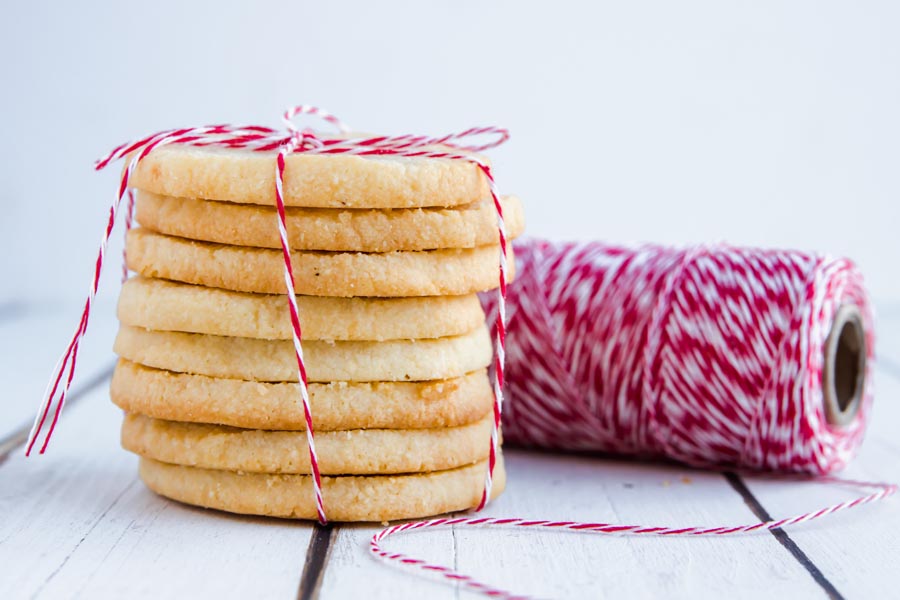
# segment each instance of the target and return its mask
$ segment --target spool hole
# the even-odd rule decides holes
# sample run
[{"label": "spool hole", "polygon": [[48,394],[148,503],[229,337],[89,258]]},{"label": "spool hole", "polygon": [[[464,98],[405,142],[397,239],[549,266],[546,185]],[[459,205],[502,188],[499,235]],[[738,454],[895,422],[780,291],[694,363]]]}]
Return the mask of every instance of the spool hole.
[{"label": "spool hole", "polygon": [[854,306],[842,306],[837,314],[825,348],[825,368],[823,374],[823,388],[827,421],[831,424],[841,426],[849,424],[858,411],[861,403],[864,386],[866,369],[866,349],[865,334],[859,309]]}]

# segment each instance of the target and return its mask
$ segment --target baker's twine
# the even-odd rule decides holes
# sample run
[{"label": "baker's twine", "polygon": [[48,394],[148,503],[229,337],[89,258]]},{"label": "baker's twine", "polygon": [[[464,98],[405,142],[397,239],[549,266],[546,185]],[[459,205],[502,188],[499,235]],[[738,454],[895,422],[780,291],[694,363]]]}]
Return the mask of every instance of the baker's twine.
[{"label": "baker's twine", "polygon": [[[315,446],[313,421],[307,386],[307,378],[302,349],[302,335],[295,295],[294,280],[286,228],[283,188],[286,157],[291,154],[354,155],[363,157],[386,156],[467,161],[476,165],[485,176],[496,211],[499,242],[499,273],[497,297],[496,337],[493,365],[493,420],[488,465],[478,509],[484,507],[490,497],[498,450],[503,394],[505,327],[505,299],[507,291],[507,237],[499,195],[489,163],[474,153],[497,147],[509,138],[508,130],[495,127],[477,127],[438,137],[415,135],[353,137],[344,123],[332,114],[314,106],[300,105],[288,109],[283,116],[285,129],[279,130],[261,126],[214,125],[166,130],[119,146],[97,161],[95,168],[100,171],[116,161],[127,159],[127,165],[122,173],[117,194],[110,207],[93,272],[91,284],[76,330],[54,370],[26,443],[26,456],[30,455],[42,434],[41,455],[45,452],[62,413],[74,375],[80,342],[86,332],[93,302],[97,292],[105,254],[123,198],[126,206],[126,230],[132,226],[134,198],[129,182],[138,164],[156,148],[172,144],[249,150],[264,153],[275,153],[275,200],[284,266],[285,289],[291,320],[295,353],[298,369],[300,399],[303,407],[317,513],[320,522],[326,523],[327,517],[321,490],[321,478]],[[325,136],[309,128],[299,129],[292,120],[299,115],[313,116],[336,128],[340,135]],[[123,278],[127,278],[127,264],[123,269]]]},{"label": "baker's twine", "polygon": [[371,538],[369,548],[371,555],[396,566],[446,581],[493,598],[525,600],[532,596],[502,589],[456,569],[383,548],[383,542],[389,537],[412,533],[459,527],[474,528],[548,530],[591,534],[670,537],[675,536],[689,537],[738,535],[771,530],[807,522],[845,510],[887,498],[896,492],[896,484],[862,482],[830,477],[819,477],[814,481],[843,485],[849,485],[878,490],[869,494],[803,514],[781,519],[742,525],[724,526],[692,526],[680,527],[633,525],[598,522],[555,521],[515,518],[467,517],[441,518],[404,523],[385,528]]},{"label": "baker's twine", "polygon": [[[699,467],[727,467],[758,471],[808,474],[787,476],[788,481],[809,480],[875,490],[860,497],[788,518],[742,525],[710,526],[658,526],[486,517],[443,518],[400,524],[384,529],[370,540],[370,553],[386,561],[436,576],[492,597],[524,598],[456,570],[386,549],[387,537],[442,528],[467,527],[548,530],[624,535],[713,536],[744,534],[799,524],[888,497],[897,490],[893,484],[843,480],[826,475],[846,465],[861,443],[872,401],[873,332],[871,307],[859,271],[850,261],[797,252],[710,246],[680,249],[649,245],[629,247],[598,242],[577,243],[519,240],[516,244],[517,278],[507,295],[507,381],[503,429],[506,444],[547,449],[664,458]],[[859,409],[850,422],[838,427],[827,422],[823,398],[824,347],[840,306],[854,306],[861,313],[867,356]],[[496,309],[493,297],[484,297],[488,313]]]}]

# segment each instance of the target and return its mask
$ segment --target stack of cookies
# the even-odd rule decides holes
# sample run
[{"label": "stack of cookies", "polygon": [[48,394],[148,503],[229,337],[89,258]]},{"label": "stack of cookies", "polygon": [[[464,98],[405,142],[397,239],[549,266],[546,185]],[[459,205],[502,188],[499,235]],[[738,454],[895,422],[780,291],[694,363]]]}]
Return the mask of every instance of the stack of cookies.
[{"label": "stack of cookies", "polygon": [[[293,154],[287,158],[284,186],[287,222],[325,507],[330,520],[377,521],[420,517],[474,507],[481,497],[490,443],[492,392],[487,372],[493,348],[477,293],[497,287],[499,251],[495,212],[484,176],[473,163],[457,160]],[[112,400],[125,411],[122,446],[140,456],[140,476],[153,491],[182,502],[241,513],[312,519],[316,511],[274,203],[274,154],[168,145],[157,149],[141,161],[130,182],[138,190],[136,217],[141,226],[129,232],[126,246],[128,267],[138,274],[124,285],[117,312],[122,325],[114,346],[120,358],[111,386]],[[521,233],[525,222],[517,198],[502,198],[509,238]],[[497,464],[493,494],[504,489],[503,464]]]}]

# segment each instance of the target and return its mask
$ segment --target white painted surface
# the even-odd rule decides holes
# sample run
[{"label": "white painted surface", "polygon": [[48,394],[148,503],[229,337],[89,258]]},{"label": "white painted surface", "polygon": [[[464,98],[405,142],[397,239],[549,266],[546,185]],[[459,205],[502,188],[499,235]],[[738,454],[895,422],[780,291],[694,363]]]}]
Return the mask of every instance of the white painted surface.
[{"label": "white painted surface", "polygon": [[[0,312],[0,378],[2,393],[0,397],[0,439],[34,419],[37,404],[44,392],[54,366],[70,340],[81,313],[80,307],[73,303],[64,309],[54,304],[42,304],[20,305],[10,311],[5,319]],[[79,388],[112,365],[115,359],[112,346],[118,324],[115,318],[113,305],[107,302],[96,305],[79,353],[78,372],[72,391],[77,392]]]},{"label": "white painted surface", "polygon": [[[571,598],[678,598],[717,597],[752,598],[777,590],[786,596],[801,597],[815,595],[819,588],[771,535],[708,539],[619,537],[605,535],[497,529],[485,530],[458,528],[390,539],[389,548],[462,570],[501,588],[538,597]],[[754,522],[754,516],[721,475],[696,472],[677,467],[511,450],[506,450],[510,482],[507,491],[481,514],[488,516],[591,521],[659,525],[715,525]],[[343,528],[324,583],[323,598],[341,598],[360,590],[360,579],[343,577],[344,570],[360,571],[359,552],[378,527]],[[394,568],[365,573],[373,598],[393,598],[400,587],[411,596],[453,597],[452,590],[423,579],[418,582]]]},{"label": "white painted surface", "polygon": [[[115,191],[116,168],[99,175],[91,170],[93,160],[122,141],[165,128],[233,121],[277,125],[286,105],[305,102],[329,108],[356,127],[371,132],[440,134],[486,123],[510,127],[514,138],[492,154],[501,189],[520,194],[526,202],[531,235],[686,243],[725,240],[741,244],[819,249],[858,258],[877,296],[900,298],[900,282],[886,257],[897,255],[900,187],[900,38],[897,34],[900,4],[887,0],[762,0],[747,2],[642,0],[634,2],[444,0],[436,2],[342,0],[337,2],[221,1],[90,2],[9,2],[0,26],[0,77],[6,93],[0,95],[6,144],[0,145],[0,255],[16,259],[0,261],[0,299],[14,295],[75,297],[83,291],[108,202]],[[66,263],[48,276],[38,265],[57,264]]]},{"label": "white painted surface", "polygon": [[0,468],[0,599],[30,598],[290,598],[295,596],[311,529],[308,524],[230,516],[166,501],[147,490],[137,478],[137,458],[121,450],[117,440],[122,413],[109,402],[105,386],[84,398],[68,412],[46,456],[26,458],[17,450]]},{"label": "white painted surface", "polygon": [[[308,524],[233,516],[187,507],[155,497],[136,478],[136,459],[118,448],[119,411],[109,403],[105,389],[98,389],[70,409],[47,456],[27,460],[17,451],[0,464],[0,598],[175,598],[296,597],[312,527]],[[824,593],[812,577],[769,533],[716,539],[634,538],[563,533],[458,529],[391,539],[390,547],[477,574],[493,584],[544,597],[685,598],[821,597]],[[500,516],[596,520],[662,525],[733,524],[755,521],[752,513],[721,476],[664,465],[508,450],[509,489],[485,514]],[[895,499],[787,531],[798,546],[845,597],[895,597],[900,581],[894,566],[900,551],[900,504]],[[365,545],[378,526],[348,526],[338,528],[321,587],[320,598],[444,598],[476,596],[382,565],[370,558]],[[900,378],[881,370],[874,422],[864,448],[846,476],[900,481],[900,447],[893,432],[900,417]],[[766,481],[752,477],[747,483],[771,515],[782,516],[848,497],[855,492],[816,484]],[[16,353],[41,358],[39,330],[61,320],[50,313],[45,318],[4,325],[23,341]],[[20,365],[5,374],[7,388],[13,380],[37,378],[37,383],[19,383],[22,395],[42,387],[46,368],[27,369],[26,361],[5,347],[1,363]],[[882,340],[900,339],[900,318],[881,320]],[[82,377],[108,358],[105,352],[85,355]],[[19,413],[1,412],[0,423],[7,432],[18,426]]]}]

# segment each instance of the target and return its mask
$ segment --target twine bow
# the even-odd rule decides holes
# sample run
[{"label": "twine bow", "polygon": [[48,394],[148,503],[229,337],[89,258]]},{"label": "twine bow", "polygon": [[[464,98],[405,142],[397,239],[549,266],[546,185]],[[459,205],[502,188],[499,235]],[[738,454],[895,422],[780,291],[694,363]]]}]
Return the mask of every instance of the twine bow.
[{"label": "twine bow", "polygon": [[[275,164],[275,201],[284,266],[285,288],[291,320],[299,378],[299,390],[304,414],[318,518],[323,524],[327,520],[321,489],[321,479],[315,447],[313,421],[309,401],[306,372],[301,343],[302,335],[295,295],[294,279],[287,234],[283,188],[286,157],[291,154],[349,154],[361,156],[392,156],[412,158],[463,160],[475,164],[485,175],[496,212],[499,238],[499,277],[493,386],[493,423],[488,466],[481,498],[477,510],[483,508],[490,498],[493,471],[496,464],[503,397],[503,380],[505,357],[505,307],[507,272],[507,238],[499,196],[489,164],[473,153],[499,146],[509,138],[508,130],[495,127],[477,127],[438,137],[415,135],[351,137],[349,128],[337,117],[317,107],[302,105],[287,109],[283,116],[286,129],[280,130],[262,126],[236,126],[224,124],[166,130],[120,145],[96,162],[95,169],[102,170],[112,163],[131,157],[122,173],[117,194],[111,205],[94,268],[91,286],[75,332],[54,369],[26,445],[26,456],[30,455],[42,433],[46,430],[39,452],[45,452],[60,417],[74,376],[79,346],[88,326],[90,311],[98,289],[103,262],[122,201],[126,200],[125,228],[130,230],[133,220],[134,195],[129,182],[138,164],[156,148],[172,144],[250,150],[256,152],[277,152]],[[298,114],[316,117],[337,129],[338,135],[324,136],[309,128],[298,128],[293,120]],[[123,278],[127,278],[127,263],[123,268]],[[479,137],[487,138],[481,144],[475,143]]]}]

